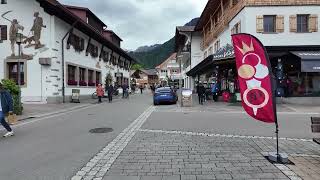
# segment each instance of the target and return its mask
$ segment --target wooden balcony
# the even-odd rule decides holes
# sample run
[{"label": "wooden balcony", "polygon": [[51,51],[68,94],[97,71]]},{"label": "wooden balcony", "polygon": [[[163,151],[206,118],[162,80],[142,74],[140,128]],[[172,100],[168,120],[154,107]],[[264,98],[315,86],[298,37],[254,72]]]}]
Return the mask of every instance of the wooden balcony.
[{"label": "wooden balcony", "polygon": [[208,47],[209,47],[210,44],[217,39],[222,32],[228,27],[230,22],[242,9],[245,5],[246,4],[246,0],[241,0],[235,5],[227,9],[225,9],[223,15],[219,18],[218,22],[216,22],[214,27],[210,29],[212,30],[206,33],[204,37],[205,37],[201,43],[200,47],[202,51]]}]

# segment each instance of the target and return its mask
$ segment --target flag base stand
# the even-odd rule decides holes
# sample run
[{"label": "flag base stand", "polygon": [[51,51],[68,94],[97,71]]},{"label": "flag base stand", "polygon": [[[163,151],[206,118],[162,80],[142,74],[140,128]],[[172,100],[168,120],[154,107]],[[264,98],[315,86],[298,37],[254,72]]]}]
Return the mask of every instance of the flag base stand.
[{"label": "flag base stand", "polygon": [[277,154],[277,152],[270,152],[268,155],[269,162],[270,161],[276,163],[284,164],[288,164],[289,162],[288,155],[285,153],[281,153]]}]

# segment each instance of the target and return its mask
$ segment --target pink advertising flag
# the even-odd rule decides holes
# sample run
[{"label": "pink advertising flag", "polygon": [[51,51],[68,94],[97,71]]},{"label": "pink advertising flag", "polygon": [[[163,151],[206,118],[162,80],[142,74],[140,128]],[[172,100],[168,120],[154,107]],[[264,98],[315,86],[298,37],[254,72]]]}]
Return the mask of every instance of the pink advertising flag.
[{"label": "pink advertising flag", "polygon": [[246,112],[252,117],[260,121],[268,123],[275,123],[276,121],[275,105],[272,84],[271,68],[269,60],[264,47],[260,41],[255,37],[249,34],[236,34],[232,35],[232,39],[235,53],[238,76],[239,82],[242,101],[242,105]]}]

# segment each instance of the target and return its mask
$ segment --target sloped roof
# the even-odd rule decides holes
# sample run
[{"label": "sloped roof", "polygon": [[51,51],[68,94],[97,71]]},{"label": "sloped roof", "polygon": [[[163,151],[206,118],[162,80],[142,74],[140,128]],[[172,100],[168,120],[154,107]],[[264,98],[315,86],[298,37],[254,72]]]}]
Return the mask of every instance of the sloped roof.
[{"label": "sloped roof", "polygon": [[141,71],[148,75],[157,75],[157,71],[154,69],[145,69],[141,70]]},{"label": "sloped roof", "polygon": [[106,38],[103,35],[103,34],[84,21],[73,13],[66,7],[60,3],[56,0],[35,0],[40,3],[40,6],[44,8],[45,12],[46,12],[51,15],[53,15],[61,19],[67,23],[71,25],[74,25],[74,27],[81,31],[85,34],[89,35],[94,39],[105,46],[111,49],[116,53],[131,61],[135,61],[136,63],[136,60],[119,47],[118,47],[111,42]]},{"label": "sloped roof", "polygon": [[180,32],[193,32],[195,28],[195,26],[177,26],[177,30]]},{"label": "sloped roof", "polygon": [[84,7],[77,6],[65,5],[64,6],[69,9],[74,9],[81,10],[85,11],[93,17],[100,23],[106,27],[108,26],[99,18],[88,8]]},{"label": "sloped roof", "polygon": [[166,59],[166,60],[156,67],[156,69],[160,69],[165,66],[166,66],[169,61],[175,59],[176,59],[176,57],[177,53],[174,53],[170,55],[171,56]]}]

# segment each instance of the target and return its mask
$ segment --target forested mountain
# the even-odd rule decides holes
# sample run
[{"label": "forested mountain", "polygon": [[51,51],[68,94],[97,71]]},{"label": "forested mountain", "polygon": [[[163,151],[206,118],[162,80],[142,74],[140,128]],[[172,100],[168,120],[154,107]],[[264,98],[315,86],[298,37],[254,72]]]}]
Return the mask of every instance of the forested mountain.
[{"label": "forested mountain", "polygon": [[[174,52],[175,39],[174,37],[172,38],[166,42],[160,45],[157,44],[149,46],[144,46],[140,47],[135,51],[129,52],[129,54],[133,57],[146,68],[153,68],[160,64],[165,60]],[[194,19],[193,19],[184,26],[195,26],[200,18],[196,18]]]}]

